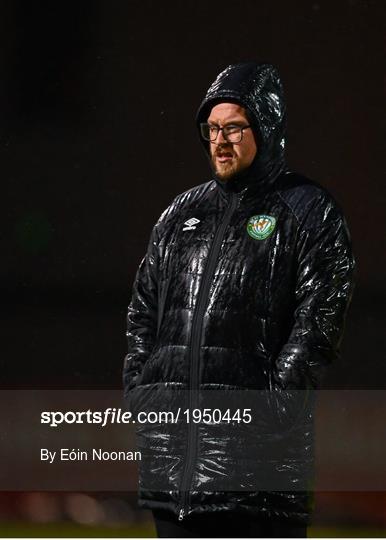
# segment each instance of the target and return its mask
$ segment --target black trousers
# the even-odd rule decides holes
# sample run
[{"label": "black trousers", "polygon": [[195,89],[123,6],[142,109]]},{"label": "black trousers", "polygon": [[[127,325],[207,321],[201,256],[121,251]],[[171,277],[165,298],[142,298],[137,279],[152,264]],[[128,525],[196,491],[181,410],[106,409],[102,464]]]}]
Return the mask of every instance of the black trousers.
[{"label": "black trousers", "polygon": [[212,538],[307,538],[307,530],[306,525],[302,525],[291,523],[287,521],[273,521],[266,518],[260,518],[249,516],[234,512],[222,512],[188,516],[181,521],[178,521],[178,517],[172,513],[164,510],[153,510],[153,514],[158,538],[199,538],[203,537]]}]

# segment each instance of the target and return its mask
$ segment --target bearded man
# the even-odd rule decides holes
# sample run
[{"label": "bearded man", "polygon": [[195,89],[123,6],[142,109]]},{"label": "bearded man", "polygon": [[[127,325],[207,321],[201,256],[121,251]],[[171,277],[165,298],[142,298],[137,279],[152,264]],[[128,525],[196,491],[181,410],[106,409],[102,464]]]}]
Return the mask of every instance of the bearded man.
[{"label": "bearded man", "polygon": [[200,139],[210,160],[213,178],[177,196],[153,228],[147,252],[137,272],[127,318],[129,348],[124,367],[125,394],[134,410],[173,407],[183,393],[186,412],[201,409],[204,392],[220,392],[230,404],[236,394],[246,396],[255,405],[253,426],[249,426],[244,407],[239,421],[216,423],[214,417],[205,422],[180,421],[176,424],[151,424],[138,427],[138,443],[145,457],[141,464],[139,505],[153,511],[159,537],[228,537],[305,537],[312,507],[311,484],[313,457],[313,427],[310,395],[319,385],[326,366],[338,356],[347,309],[352,295],[354,266],[349,233],[341,209],[324,187],[290,170],[285,164],[285,104],[278,70],[268,64],[243,63],[227,67],[213,82],[199,108],[196,120]]}]

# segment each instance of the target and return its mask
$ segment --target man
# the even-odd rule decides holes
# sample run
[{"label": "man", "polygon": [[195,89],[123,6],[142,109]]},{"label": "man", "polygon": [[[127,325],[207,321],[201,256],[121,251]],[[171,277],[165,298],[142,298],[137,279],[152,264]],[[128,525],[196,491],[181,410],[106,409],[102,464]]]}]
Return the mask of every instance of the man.
[{"label": "man", "polygon": [[[311,510],[311,498],[308,491],[312,459],[312,416],[309,405],[310,390],[318,387],[324,369],[338,354],[345,316],[352,292],[354,264],[347,227],[340,209],[326,190],[314,182],[287,169],[285,162],[285,107],[282,88],[276,68],[267,64],[246,63],[228,66],[211,85],[198,111],[197,121],[200,137],[213,168],[213,179],[177,196],[154,227],[147,252],[138,270],[128,314],[129,351],[124,366],[125,392],[135,412],[144,409],[173,409],[181,401],[189,411],[202,407],[205,392],[220,391],[230,403],[236,403],[239,395],[250,397],[255,405],[253,427],[239,421],[215,425],[215,421],[140,425],[137,441],[145,457],[140,470],[140,506],[153,510],[159,536],[247,536],[256,537],[305,536]],[[299,390],[301,407],[295,393]]]}]

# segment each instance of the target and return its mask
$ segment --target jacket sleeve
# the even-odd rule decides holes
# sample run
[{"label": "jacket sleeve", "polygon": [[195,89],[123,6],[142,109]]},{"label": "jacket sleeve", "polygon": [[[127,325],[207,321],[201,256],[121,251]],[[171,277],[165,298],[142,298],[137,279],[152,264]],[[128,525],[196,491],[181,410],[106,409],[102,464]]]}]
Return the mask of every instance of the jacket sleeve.
[{"label": "jacket sleeve", "polygon": [[276,362],[275,379],[281,389],[301,389],[309,387],[318,388],[326,366],[339,355],[339,350],[344,328],[345,317],[351,299],[354,283],[355,260],[352,254],[350,236],[344,217],[336,204],[327,194],[323,193],[312,202],[297,235],[297,269],[293,323],[288,340],[282,348]]},{"label": "jacket sleeve", "polygon": [[128,308],[127,323],[128,353],[125,358],[123,372],[124,395],[126,399],[130,397],[131,392],[137,383],[145,363],[149,357],[155,343],[157,324],[158,302],[158,279],[157,275],[158,257],[158,238],[157,225],[153,229],[150,238],[147,251],[138,268],[133,286],[131,301]]}]

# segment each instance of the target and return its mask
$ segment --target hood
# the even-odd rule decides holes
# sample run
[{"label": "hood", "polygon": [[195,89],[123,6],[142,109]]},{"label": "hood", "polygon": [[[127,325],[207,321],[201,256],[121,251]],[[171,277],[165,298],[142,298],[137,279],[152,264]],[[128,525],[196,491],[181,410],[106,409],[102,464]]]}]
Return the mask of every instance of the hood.
[{"label": "hood", "polygon": [[221,72],[208,90],[197,112],[196,121],[200,139],[210,160],[209,143],[202,138],[200,132],[200,122],[206,122],[212,108],[215,104],[228,101],[237,103],[245,108],[256,138],[258,147],[256,157],[248,169],[226,181],[222,181],[215,176],[215,180],[219,186],[227,191],[239,191],[247,185],[258,183],[262,187],[272,184],[275,179],[285,168],[285,159],[284,155],[285,147],[286,112],[282,85],[277,69],[269,64],[257,64],[252,62],[231,65]]}]

